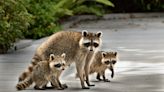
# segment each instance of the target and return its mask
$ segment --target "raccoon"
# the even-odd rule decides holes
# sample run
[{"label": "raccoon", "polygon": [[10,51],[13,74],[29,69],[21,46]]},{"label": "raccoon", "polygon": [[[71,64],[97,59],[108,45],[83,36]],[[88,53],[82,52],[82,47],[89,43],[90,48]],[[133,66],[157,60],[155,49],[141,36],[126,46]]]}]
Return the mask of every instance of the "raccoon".
[{"label": "raccoon", "polygon": [[49,59],[48,61],[42,61],[37,64],[33,69],[33,72],[23,81],[19,82],[16,86],[17,90],[22,90],[28,87],[34,83],[35,83],[35,87],[34,88],[39,90],[43,90],[46,89],[46,85],[49,81],[54,85],[55,85],[58,90],[66,88],[66,85],[62,85],[59,80],[59,77],[61,73],[65,68],[65,63],[66,65],[65,58],[65,53],[64,53],[60,56],[55,56],[54,54],[50,54]]},{"label": "raccoon", "polygon": [[[83,73],[84,69],[86,72],[89,71],[85,69],[89,69],[86,67],[90,67],[90,63],[86,62],[86,58],[90,51],[91,52],[95,53],[94,52],[98,51],[99,47],[101,46],[102,40],[101,41],[102,32],[93,33],[86,31],[88,30],[83,30],[82,32],[70,31],[61,31],[56,33],[49,37],[49,39],[41,44],[37,49],[32,60],[32,65],[30,66],[29,67],[26,72],[22,73],[20,77],[19,76],[19,81],[25,80],[27,76],[31,73],[33,68],[32,67],[36,65],[39,62],[47,59],[51,52],[52,53],[55,55],[59,55],[62,53],[66,53],[66,59],[65,57],[66,63],[66,65],[70,65],[73,62],[75,62],[76,66],[77,72],[80,78],[81,85],[83,89],[89,89],[89,87],[86,87],[84,84],[84,80],[82,71]],[[89,83],[89,80],[86,81],[86,82],[88,86],[94,86]]]},{"label": "raccoon", "polygon": [[[89,58],[93,58],[91,65],[90,64],[89,74],[96,73],[97,73],[97,77],[95,77],[99,80],[103,80],[100,78],[102,76],[104,81],[106,82],[110,82],[110,80],[106,79],[105,76],[105,71],[106,69],[110,69],[111,73],[112,72],[111,76],[113,79],[114,75],[114,66],[117,61],[117,52],[110,52],[98,51],[97,54],[96,52],[94,57],[90,56],[91,55],[94,53],[91,53],[88,55],[86,61],[87,59],[87,61],[91,59]],[[83,71],[83,77],[85,78],[86,75]],[[78,77],[77,73],[76,76],[77,77]]]},{"label": "raccoon", "polygon": [[112,72],[111,75],[112,79],[114,76],[114,65],[116,64],[117,60],[117,52],[101,52],[103,51],[96,53],[96,56],[90,68],[90,73],[92,73],[96,72],[97,73],[97,77],[96,77],[100,82],[102,79],[100,78],[102,75],[103,78],[103,81],[108,82],[110,82],[110,80],[106,79],[105,74],[105,70],[108,69]]}]

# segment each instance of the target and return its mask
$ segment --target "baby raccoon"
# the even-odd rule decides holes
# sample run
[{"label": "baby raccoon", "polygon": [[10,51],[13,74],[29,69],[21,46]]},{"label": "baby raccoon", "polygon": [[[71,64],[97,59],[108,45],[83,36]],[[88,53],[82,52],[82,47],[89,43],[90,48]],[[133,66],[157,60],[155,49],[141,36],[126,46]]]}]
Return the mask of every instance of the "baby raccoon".
[{"label": "baby raccoon", "polygon": [[65,53],[64,53],[60,56],[55,56],[54,54],[50,54],[49,58],[50,59],[46,61],[42,61],[37,64],[33,69],[33,71],[28,77],[28,78],[23,81],[19,82],[16,86],[17,90],[22,90],[28,87],[34,83],[35,83],[35,87],[33,88],[40,90],[44,90],[46,86],[46,85],[49,81],[58,89],[62,89],[66,88],[66,85],[62,85],[59,80],[59,77],[61,73],[65,68]]},{"label": "baby raccoon", "polygon": [[97,73],[97,77],[96,78],[101,81],[102,79],[100,78],[102,75],[103,79],[103,81],[108,82],[110,82],[110,80],[106,79],[105,76],[105,71],[106,69],[110,69],[111,73],[112,71],[111,76],[113,79],[114,75],[114,65],[116,64],[117,60],[117,52],[99,52],[95,55],[97,55],[97,57],[95,57],[95,60],[92,64],[90,69],[90,73],[96,72]]},{"label": "baby raccoon", "polygon": [[[109,80],[105,78],[105,71],[106,69],[110,69],[112,73],[111,75],[112,79],[114,75],[114,66],[117,61],[117,52],[109,52],[97,51],[99,52],[95,53],[95,57],[94,58],[91,65],[90,64],[89,74],[95,73],[96,71],[97,75],[97,79],[100,80],[102,79],[100,77],[102,76],[103,77],[103,81],[109,81]],[[88,57],[89,59],[89,56]]]}]

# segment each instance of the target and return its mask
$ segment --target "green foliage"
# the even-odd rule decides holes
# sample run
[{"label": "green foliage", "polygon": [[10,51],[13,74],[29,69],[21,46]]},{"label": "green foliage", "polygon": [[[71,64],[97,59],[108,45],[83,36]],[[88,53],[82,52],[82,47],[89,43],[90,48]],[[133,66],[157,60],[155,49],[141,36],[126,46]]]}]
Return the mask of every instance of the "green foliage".
[{"label": "green foliage", "polygon": [[57,19],[57,17],[54,17],[55,13],[53,7],[56,3],[51,0],[24,0],[28,2],[25,3],[27,3],[26,8],[29,13],[33,15],[32,20],[33,18],[33,22],[31,22],[27,32],[24,32],[26,38],[32,38],[37,39],[42,37],[47,36],[51,34],[56,31],[57,27],[58,28],[55,22]]},{"label": "green foliage", "polygon": [[63,17],[68,16],[72,16],[78,14],[94,14],[98,16],[102,16],[108,9],[113,9],[114,13],[116,11],[115,10],[119,12],[131,12],[137,11],[141,12],[154,11],[164,11],[164,1],[162,0],[0,0],[0,49],[0,53],[4,53],[11,47],[14,42],[21,38],[28,38],[37,39],[46,36],[50,35],[55,32],[61,29],[61,25],[57,22],[60,21]]},{"label": "green foliage", "polygon": [[23,31],[27,31],[28,25],[29,27],[29,23],[31,20],[31,16],[26,10],[26,8],[22,5],[23,1],[21,0],[1,0],[0,3],[0,43],[1,41],[0,46],[0,53],[5,53],[7,50],[12,44],[14,42],[19,38],[24,37],[21,35],[23,35],[22,33]]},{"label": "green foliage", "polygon": [[[71,16],[77,14],[87,13],[91,14],[95,14],[99,16],[103,16],[102,15],[104,11],[103,8],[103,4],[110,6],[113,6],[111,2],[107,0],[99,0],[92,2],[94,1],[89,1],[91,2],[88,6],[88,4],[84,2],[88,2],[85,0],[28,0],[28,4],[29,3],[26,8],[27,8],[28,12],[33,15],[34,23],[31,23],[30,27],[28,28],[30,32],[24,33],[26,34],[25,37],[28,38],[32,38],[37,39],[51,34],[56,31],[60,29],[60,28],[56,22],[60,20],[62,17],[67,16]],[[96,4],[95,2],[101,3],[100,5]]]},{"label": "green foliage", "polygon": [[84,5],[80,5],[82,6],[78,6],[75,8],[73,10],[75,14],[82,14],[86,13],[91,14],[92,13],[98,16],[102,16],[104,14],[104,10],[100,7],[102,6],[95,6],[97,5],[89,7],[88,7]]},{"label": "green foliage", "polygon": [[14,42],[21,38],[28,38],[37,39],[46,36],[50,35],[55,32],[61,29],[60,24],[57,22],[62,18],[66,16],[72,16],[76,14],[82,14],[86,13],[93,14],[100,16],[104,13],[103,7],[106,6],[114,6],[110,1],[106,0],[0,0],[0,49],[0,53],[4,53],[12,46],[13,42]]},{"label": "green foliage", "polygon": [[114,5],[111,1],[105,0],[96,0],[96,1],[105,5],[111,6],[114,7]]}]

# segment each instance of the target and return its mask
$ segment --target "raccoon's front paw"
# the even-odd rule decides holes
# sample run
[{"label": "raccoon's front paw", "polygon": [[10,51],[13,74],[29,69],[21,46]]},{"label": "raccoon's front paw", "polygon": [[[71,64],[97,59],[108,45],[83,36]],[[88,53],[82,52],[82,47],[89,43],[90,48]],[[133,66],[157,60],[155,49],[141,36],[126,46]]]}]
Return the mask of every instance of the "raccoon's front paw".
[{"label": "raccoon's front paw", "polygon": [[86,81],[87,85],[90,86],[96,86],[94,84],[90,84],[90,82],[88,81]]},{"label": "raccoon's front paw", "polygon": [[101,78],[97,78],[98,81],[102,81],[102,79]]},{"label": "raccoon's front paw", "polygon": [[109,79],[105,79],[102,81],[106,82],[110,82],[110,80]]},{"label": "raccoon's front paw", "polygon": [[94,84],[90,84],[87,86],[96,86]]},{"label": "raccoon's front paw", "polygon": [[61,87],[65,89],[66,88],[67,88],[69,87],[65,84],[62,84]]},{"label": "raccoon's front paw", "polygon": [[84,87],[86,86],[82,87],[82,89],[91,89],[88,87]]},{"label": "raccoon's front paw", "polygon": [[58,87],[57,90],[64,90],[64,88],[60,87]]}]

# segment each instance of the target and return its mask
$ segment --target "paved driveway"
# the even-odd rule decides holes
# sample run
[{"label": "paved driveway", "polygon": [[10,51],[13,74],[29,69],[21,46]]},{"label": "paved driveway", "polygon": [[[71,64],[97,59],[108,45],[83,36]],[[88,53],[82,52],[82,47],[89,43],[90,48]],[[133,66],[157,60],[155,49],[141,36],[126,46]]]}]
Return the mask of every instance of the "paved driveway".
[{"label": "paved driveway", "polygon": [[[62,78],[62,82],[68,84],[69,88],[63,91],[75,92],[83,92],[91,92],[164,92],[164,18],[140,18],[136,19],[130,19],[108,20],[101,20],[82,22],[72,29],[79,30],[86,29],[94,32],[99,31],[103,31],[103,43],[102,50],[107,51],[117,51],[119,55],[119,60],[115,68],[115,75],[113,79],[110,78],[110,71],[107,71],[106,75],[111,81],[110,83],[106,82],[98,82],[95,78],[95,74],[90,76],[91,80],[96,86],[88,90],[81,90],[80,82],[79,79],[75,79],[75,69],[73,64],[63,73]],[[40,40],[34,41],[32,45],[26,48],[17,51],[13,53],[3,54],[5,55],[0,55],[0,92],[12,92],[16,91],[15,86],[17,82],[17,79],[19,75],[25,68],[29,64],[32,57],[37,46],[43,42],[46,38]],[[23,91],[27,92],[36,91],[31,87]],[[42,92],[49,92],[54,90],[46,90]],[[54,91],[63,92],[56,90]]]}]

